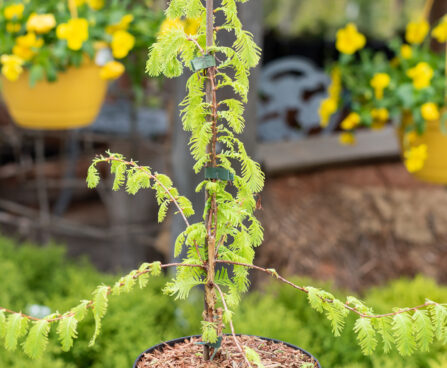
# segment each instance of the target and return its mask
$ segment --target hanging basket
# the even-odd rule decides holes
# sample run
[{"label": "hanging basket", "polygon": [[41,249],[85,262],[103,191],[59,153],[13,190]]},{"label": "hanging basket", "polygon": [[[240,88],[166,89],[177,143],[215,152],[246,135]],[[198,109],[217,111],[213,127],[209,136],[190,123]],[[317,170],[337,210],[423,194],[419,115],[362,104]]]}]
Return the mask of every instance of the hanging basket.
[{"label": "hanging basket", "polygon": [[[430,183],[447,185],[447,134],[444,134],[441,130],[440,121],[428,121],[426,124],[426,130],[422,135],[418,135],[413,143],[414,146],[425,144],[427,147],[427,158],[422,169],[411,174],[422,181]],[[412,123],[412,117],[407,115],[403,117],[403,122],[398,132],[402,155],[403,156],[404,148],[404,133],[405,127]]]},{"label": "hanging basket", "polygon": [[2,76],[2,93],[6,104],[12,117],[16,124],[24,128],[39,130],[62,130],[79,128],[89,125],[95,121],[104,100],[107,88],[107,81],[100,79],[100,68],[92,63],[87,63],[78,68],[72,67],[65,72],[58,74],[58,81],[51,83],[46,81],[41,81],[31,88],[29,84],[29,71],[24,72],[17,81],[12,82]]}]

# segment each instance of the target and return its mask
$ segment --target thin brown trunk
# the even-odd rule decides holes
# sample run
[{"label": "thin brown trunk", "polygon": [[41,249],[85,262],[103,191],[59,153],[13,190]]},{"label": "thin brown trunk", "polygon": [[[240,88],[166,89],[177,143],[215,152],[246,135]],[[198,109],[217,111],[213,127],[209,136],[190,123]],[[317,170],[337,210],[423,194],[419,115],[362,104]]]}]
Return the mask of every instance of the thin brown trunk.
[{"label": "thin brown trunk", "polygon": [[[206,217],[207,238],[206,239],[208,255],[207,282],[205,286],[205,310],[204,312],[206,321],[211,322],[215,322],[216,301],[216,293],[214,285],[215,269],[216,236],[217,224],[217,210],[216,195],[211,196],[211,204],[210,209]],[[207,121],[212,123],[212,141],[208,148],[208,152],[210,155],[210,159],[208,165],[212,167],[216,167],[217,116],[217,100],[215,86],[215,68],[209,68],[207,72],[207,76],[205,88],[206,92],[206,102],[212,106],[212,110],[207,119]],[[206,35],[206,40],[207,52],[209,52],[209,48],[214,45],[214,0],[206,0],[206,22],[207,26]],[[204,359],[209,361],[210,357],[209,346],[204,345]],[[206,200],[210,199],[207,195]]]}]

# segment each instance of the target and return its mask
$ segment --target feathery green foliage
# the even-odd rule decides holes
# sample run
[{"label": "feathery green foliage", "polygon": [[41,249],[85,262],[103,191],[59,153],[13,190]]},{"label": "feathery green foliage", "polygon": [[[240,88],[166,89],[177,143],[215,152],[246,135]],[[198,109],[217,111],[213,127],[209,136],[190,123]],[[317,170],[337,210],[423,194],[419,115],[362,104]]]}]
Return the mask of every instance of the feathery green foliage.
[{"label": "feathery green foliage", "polygon": [[249,362],[254,364],[259,368],[264,368],[264,365],[263,365],[258,353],[254,350],[249,347],[245,346],[244,347],[244,351],[245,349],[246,356]]},{"label": "feathery green foliage", "polygon": [[73,341],[77,336],[77,327],[78,321],[74,315],[68,314],[66,317],[61,319],[58,324],[57,333],[62,346],[62,351],[68,351],[73,345]]},{"label": "feathery green foliage", "polygon": [[102,285],[95,290],[93,294],[94,298],[93,299],[93,313],[95,321],[95,329],[94,334],[89,344],[90,346],[94,345],[97,336],[99,335],[101,327],[101,321],[105,314],[107,309],[108,304],[108,300],[109,286]]},{"label": "feathery green foliage", "polygon": [[33,327],[31,328],[27,337],[24,343],[24,350],[27,355],[33,359],[37,359],[41,357],[44,352],[46,347],[48,343],[48,335],[50,331],[51,327],[50,323],[47,320],[43,319],[33,323]]},{"label": "feathery green foliage", "polygon": [[358,336],[358,340],[361,347],[362,351],[365,355],[371,355],[374,351],[377,345],[376,332],[373,327],[371,319],[367,318],[359,317],[356,322],[354,329]]},{"label": "feathery green foliage", "polygon": [[7,350],[14,351],[17,347],[18,339],[26,335],[27,330],[29,321],[19,313],[9,314],[6,323],[5,347]]}]

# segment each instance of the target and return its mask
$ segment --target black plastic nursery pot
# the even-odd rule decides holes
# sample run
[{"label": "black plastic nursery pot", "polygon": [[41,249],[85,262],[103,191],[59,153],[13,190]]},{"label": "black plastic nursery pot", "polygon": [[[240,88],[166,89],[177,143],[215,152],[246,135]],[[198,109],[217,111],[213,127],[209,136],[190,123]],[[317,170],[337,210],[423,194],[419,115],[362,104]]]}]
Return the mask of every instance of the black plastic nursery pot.
[{"label": "black plastic nursery pot", "polygon": [[[150,348],[141,354],[136,360],[132,368],[137,368],[137,364],[144,355],[145,354],[152,353],[157,350],[163,350],[167,346],[173,346],[176,344],[181,343],[187,340],[194,338],[199,338],[200,336],[197,335],[193,336],[184,337],[161,343]],[[313,355],[306,351],[294,345],[279,340],[268,338],[258,336],[254,336],[266,341],[270,341],[274,343],[281,343],[308,356],[314,360],[316,364],[316,367],[321,368],[321,366],[317,359]],[[244,336],[250,336],[249,334]],[[231,336],[230,334],[226,336]]]}]

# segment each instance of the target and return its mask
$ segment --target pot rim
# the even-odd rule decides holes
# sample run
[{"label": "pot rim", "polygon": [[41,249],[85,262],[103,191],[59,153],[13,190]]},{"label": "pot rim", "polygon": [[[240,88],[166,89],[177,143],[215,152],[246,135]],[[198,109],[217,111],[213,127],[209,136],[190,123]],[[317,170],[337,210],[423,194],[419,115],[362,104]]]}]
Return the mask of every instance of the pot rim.
[{"label": "pot rim", "polygon": [[[161,343],[153,346],[148,349],[139,355],[134,364],[133,367],[136,368],[137,364],[144,354],[157,350],[161,350],[165,345],[172,346],[176,344],[192,338],[200,338],[202,335],[193,335],[179,338]],[[236,336],[248,336],[257,337],[263,340],[270,341],[277,343],[281,343],[296,350],[300,351],[305,354],[314,359],[318,367],[321,368],[319,361],[311,354],[305,350],[295,345],[276,339],[264,337],[256,335],[242,334],[236,334]],[[225,334],[225,336],[233,336],[230,334]]]}]

